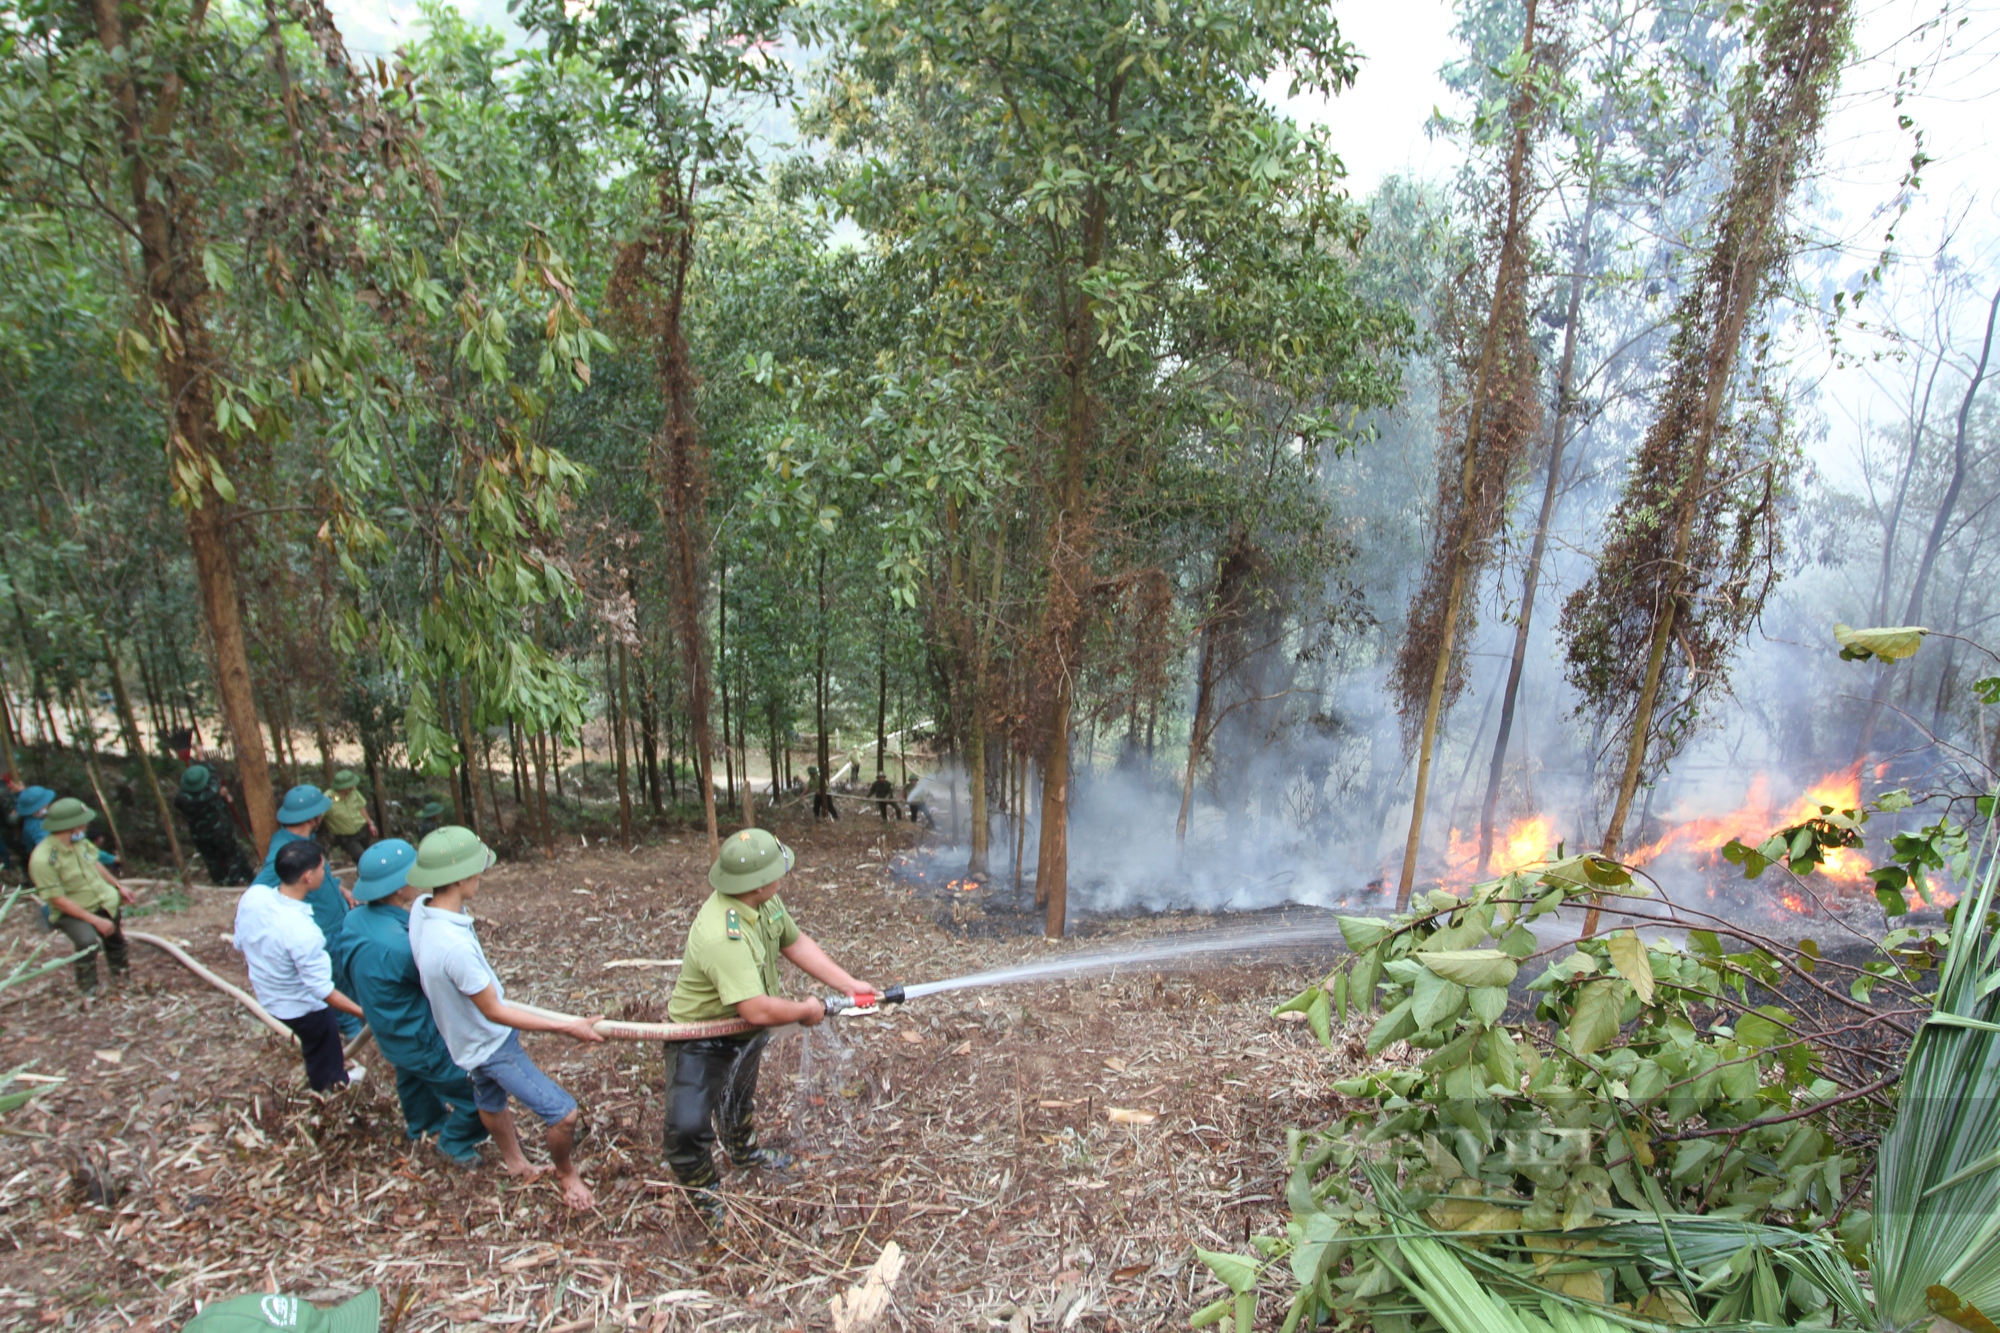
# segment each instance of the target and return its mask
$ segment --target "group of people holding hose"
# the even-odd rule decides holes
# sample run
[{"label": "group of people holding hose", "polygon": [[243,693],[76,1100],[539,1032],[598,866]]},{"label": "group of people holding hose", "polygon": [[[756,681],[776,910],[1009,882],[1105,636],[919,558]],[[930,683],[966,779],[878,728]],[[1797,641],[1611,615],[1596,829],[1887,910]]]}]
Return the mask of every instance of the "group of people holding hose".
[{"label": "group of people holding hose", "polygon": [[[415,844],[395,838],[359,843],[336,831],[330,838],[358,859],[351,887],[336,874],[319,839],[342,794],[303,784],[286,793],[262,866],[238,902],[233,935],[260,1005],[296,1035],[309,1087],[329,1096],[360,1082],[366,1072],[345,1057],[365,1022],[392,1070],[409,1140],[426,1140],[459,1167],[477,1168],[489,1137],[506,1172],[525,1179],[541,1174],[522,1150],[511,1107],[517,1102],[542,1121],[554,1173],[566,1204],[583,1210],[595,1202],[574,1159],[583,1116],[575,1099],[538,1067],[520,1043],[520,1032],[549,1031],[596,1043],[602,1016],[564,1017],[508,1003],[501,980],[484,954],[470,908],[497,857],[471,829],[447,824]],[[872,995],[874,988],[845,971],[800,929],[777,894],[794,854],[765,829],[732,833],[708,872],[712,893],[694,917],[667,1012],[675,1025],[737,1020],[748,1030],[665,1043],[664,1158],[706,1226],[715,1227],[724,1215],[714,1148],[717,1138],[735,1168],[787,1170],[793,1158],[758,1142],[753,1112],[760,1059],[773,1027],[823,1022],[833,1002],[784,998],[780,957],[846,998]],[[31,868],[38,897],[65,920],[88,920],[116,978],[128,965],[118,915],[135,897],[76,844],[96,813],[74,799],[51,805]],[[95,985],[95,958],[82,955],[77,979]],[[83,950],[82,932],[65,930]]]}]

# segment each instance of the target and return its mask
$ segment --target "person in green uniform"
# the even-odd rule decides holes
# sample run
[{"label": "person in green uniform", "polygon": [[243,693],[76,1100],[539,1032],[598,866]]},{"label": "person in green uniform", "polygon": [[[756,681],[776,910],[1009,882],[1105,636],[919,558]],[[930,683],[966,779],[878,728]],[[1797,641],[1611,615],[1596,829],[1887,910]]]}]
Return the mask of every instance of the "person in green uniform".
[{"label": "person in green uniform", "polygon": [[446,813],[445,807],[440,802],[432,801],[425,804],[418,813],[417,822],[417,836],[420,840],[444,825],[443,820]]},{"label": "person in green uniform", "polygon": [[331,803],[324,819],[325,829],[331,842],[349,855],[358,866],[364,852],[379,836],[368,810],[366,799],[358,790],[359,778],[351,769],[340,769],[334,776],[332,784],[324,793]]},{"label": "person in green uniform", "polygon": [[761,1029],[753,1034],[666,1043],[666,1111],[663,1146],[665,1160],[705,1222],[712,1226],[721,1220],[721,1202],[714,1189],[719,1177],[712,1151],[719,1127],[724,1150],[734,1166],[784,1169],[793,1159],[757,1143],[753,1108],[759,1064],[771,1028],[794,1023],[815,1027],[827,1017],[827,1003],[817,998],[797,1002],[784,997],[779,965],[780,956],[846,997],[874,991],[842,968],[799,928],[778,895],[778,881],[793,867],[793,853],[766,830],[746,829],[729,836],[708,876],[713,891],[693,920],[669,1006],[670,1022],[698,1022],[741,1017]]},{"label": "person in green uniform", "polygon": [[128,968],[128,949],[121,925],[122,907],[137,899],[101,865],[85,830],[97,814],[74,797],[52,802],[41,819],[45,835],[30,857],[29,874],[48,926],[66,936],[80,955],[72,968],[78,989],[86,997],[94,995],[98,984],[96,954],[84,952],[100,944],[112,979],[122,979]]},{"label": "person in green uniform", "polygon": [[212,882],[218,886],[247,885],[253,874],[238,838],[235,824],[225,803],[228,798],[217,777],[206,765],[194,764],[181,773],[179,792],[174,796],[174,806],[187,822],[193,843],[209,868]]},{"label": "person in green uniform", "polygon": [[455,1065],[436,1024],[418,973],[409,936],[409,909],[423,892],[406,881],[417,860],[417,849],[403,839],[386,839],[366,849],[352,891],[362,905],[346,916],[340,935],[327,943],[337,987],[362,1005],[377,1044],[395,1070],[396,1086],[409,1140],[435,1135],[437,1150],[458,1166],[475,1169],[480,1163],[478,1145],[489,1137],[475,1104],[475,1091],[466,1073]]}]

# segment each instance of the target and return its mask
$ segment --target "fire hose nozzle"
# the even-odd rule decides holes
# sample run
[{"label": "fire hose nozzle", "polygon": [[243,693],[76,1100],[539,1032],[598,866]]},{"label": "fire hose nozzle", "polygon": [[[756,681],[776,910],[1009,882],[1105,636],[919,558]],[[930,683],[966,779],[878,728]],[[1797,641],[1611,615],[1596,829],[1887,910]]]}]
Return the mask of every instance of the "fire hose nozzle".
[{"label": "fire hose nozzle", "polygon": [[851,996],[834,995],[825,997],[823,1001],[829,1016],[872,1010],[880,1005],[904,1003],[906,998],[903,984],[898,984],[880,993],[863,991]]}]

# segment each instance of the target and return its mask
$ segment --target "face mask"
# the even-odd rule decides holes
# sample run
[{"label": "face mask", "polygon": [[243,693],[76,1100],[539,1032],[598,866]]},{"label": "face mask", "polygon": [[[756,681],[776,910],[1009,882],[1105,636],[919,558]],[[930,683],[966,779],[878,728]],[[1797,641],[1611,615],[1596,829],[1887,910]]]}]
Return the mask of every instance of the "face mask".
[{"label": "face mask", "polygon": [[87,835],[84,830],[77,830],[70,835],[70,840],[74,843],[84,841]]}]

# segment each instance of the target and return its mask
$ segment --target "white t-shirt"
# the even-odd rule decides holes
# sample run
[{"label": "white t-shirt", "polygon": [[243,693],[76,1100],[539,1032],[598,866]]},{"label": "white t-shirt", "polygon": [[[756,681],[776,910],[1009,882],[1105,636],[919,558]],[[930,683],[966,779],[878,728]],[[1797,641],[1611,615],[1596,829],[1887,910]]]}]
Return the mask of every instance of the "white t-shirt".
[{"label": "white t-shirt", "polygon": [[505,994],[478,941],[471,915],[431,908],[428,894],[410,907],[409,932],[411,948],[433,1017],[454,1061],[460,1068],[470,1071],[486,1063],[513,1030],[488,1019],[469,998],[491,986],[502,1001]]},{"label": "white t-shirt", "polygon": [[306,903],[288,898],[275,888],[254,884],[240,897],[234,924],[235,946],[244,954],[254,992],[260,1004],[277,1019],[293,1019],[326,1008],[325,997],[335,988],[325,938]]}]

